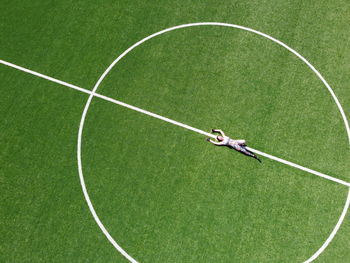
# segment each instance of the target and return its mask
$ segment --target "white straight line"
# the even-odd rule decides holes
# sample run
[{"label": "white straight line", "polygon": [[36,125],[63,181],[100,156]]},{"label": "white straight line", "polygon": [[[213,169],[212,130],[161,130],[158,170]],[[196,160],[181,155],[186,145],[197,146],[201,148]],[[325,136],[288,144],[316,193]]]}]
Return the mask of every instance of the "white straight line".
[{"label": "white straight line", "polygon": [[10,67],[12,67],[19,70],[36,76],[53,82],[57,83],[61,85],[66,86],[79,91],[89,94],[91,94],[91,91],[84,89],[74,85],[68,83],[51,77],[28,69],[11,63],[3,60],[0,60],[0,63]]},{"label": "white straight line", "polygon": [[91,95],[91,94],[95,96],[105,100],[119,105],[133,110],[150,116],[159,119],[173,124],[193,131],[212,138],[216,138],[216,136],[207,132],[201,130],[179,122],[168,118],[137,107],[111,98],[91,91],[74,85],[54,78],[25,68],[5,61],[0,59],[0,63],[5,65],[36,76],[65,86],[82,92]]},{"label": "white straight line", "polygon": [[201,130],[182,123],[168,118],[137,107],[111,98],[91,91],[74,85],[54,78],[25,68],[5,61],[0,59],[0,63],[19,70],[36,76],[62,85],[82,92],[91,95],[98,97],[105,100],[119,105],[133,110],[150,116],[159,119],[173,124],[193,131],[212,138],[216,138],[216,136],[207,132]]},{"label": "white straight line", "polygon": [[[79,91],[102,99],[113,103],[130,109],[141,113],[170,123],[184,128],[212,138],[216,138],[216,136],[210,133],[204,131],[171,119],[157,114],[117,100],[111,98],[85,89],[68,83],[45,75],[2,60],[0,60],[0,63],[8,66],[45,79],[62,85]],[[280,158],[271,155],[249,147],[247,149],[255,153],[265,157],[287,165],[307,172],[331,181],[341,184],[345,186],[350,187],[350,183],[344,181],[322,173],[316,171],[302,166]]]},{"label": "white straight line", "polygon": [[316,171],[302,166],[283,159],[276,157],[271,155],[249,147],[246,147],[248,150],[253,152],[257,154],[265,157],[279,162],[296,168],[307,172],[323,178],[340,184],[350,187],[350,183],[344,181],[333,177]]},{"label": "white straight line", "polygon": [[139,112],[150,116],[167,122],[184,128],[198,133],[214,139],[216,138],[216,136],[212,134],[196,128],[190,126],[174,120],[168,118],[137,107],[111,98],[100,94],[98,93],[93,93],[94,96],[119,105],[130,109]]}]

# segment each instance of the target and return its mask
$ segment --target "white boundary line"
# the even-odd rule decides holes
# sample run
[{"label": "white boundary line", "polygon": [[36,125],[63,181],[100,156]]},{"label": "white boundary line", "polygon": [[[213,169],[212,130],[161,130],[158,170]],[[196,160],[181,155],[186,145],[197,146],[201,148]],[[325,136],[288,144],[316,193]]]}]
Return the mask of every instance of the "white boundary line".
[{"label": "white boundary line", "polygon": [[[278,44],[284,47],[302,60],[321,80],[327,88],[331,94],[342,116],[348,136],[349,142],[350,144],[350,130],[348,122],[344,111],[340,103],[335,94],[329,85],[319,72],[302,56],[297,52],[282,42],[270,36],[259,31],[254,30],[250,28],[245,27],[233,24],[222,23],[214,22],[201,22],[197,23],[193,23],[180,25],[168,28],[155,33],[144,38],[133,45],[126,50],[114,60],[110,66],[106,69],[97,82],[93,89],[93,93],[95,93],[97,89],[105,77],[114,66],[120,60],[128,53],[132,50],[146,41],[154,37],[170,31],[182,28],[197,26],[203,26],[207,25],[212,26],[220,26],[236,28],[251,32],[259,35],[269,39]],[[79,175],[82,182],[84,182],[81,159],[81,138],[84,124],[87,112],[94,94],[92,94],[91,94],[86,103],[82,116],[79,129],[78,138],[78,149],[77,153],[78,157]],[[334,237],[343,222],[344,218],[341,216],[339,220],[332,233],[327,240],[315,254],[304,262],[309,262],[316,254],[316,258],[324,251]],[[345,215],[348,209],[346,203],[343,212]],[[133,258],[129,259],[132,263],[137,262]],[[349,193],[347,201],[348,202],[350,198],[350,188]],[[121,253],[126,251],[120,250],[116,247]],[[82,187],[85,187],[85,184],[82,184]],[[107,238],[112,236],[108,234]]]},{"label": "white boundary line", "polygon": [[43,74],[36,72],[20,66],[14,64],[3,60],[0,60],[0,63],[7,66],[14,68],[19,70],[36,76],[42,78],[59,84],[64,86],[69,87],[76,90],[89,94],[91,94],[91,91],[84,89],[66,82],[59,80]]},{"label": "white boundary line", "polygon": [[12,67],[19,70],[39,77],[59,84],[79,91],[102,99],[113,103],[130,109],[150,116],[170,123],[198,133],[209,137],[216,138],[216,136],[212,134],[190,126],[174,120],[168,118],[154,113],[120,101],[111,98],[88,90],[74,85],[54,78],[28,69],[11,63],[0,59],[0,64],[3,64],[7,66]]},{"label": "white boundary line", "polygon": [[[329,90],[339,109],[343,118],[350,142],[349,126],[344,112],[338,100],[333,91],[318,71],[303,57],[298,53],[283,43],[265,34],[255,30],[237,25],[212,22],[206,22],[204,23],[197,23],[182,25],[166,29],[149,36],[138,42],[128,49],[117,58],[104,73],[94,87],[93,92],[68,83],[53,78],[42,74],[16,65],[2,60],[0,60],[0,63],[54,82],[80,91],[90,95],[90,96],[84,110],[79,129],[78,138],[78,165],[79,175],[82,175],[81,156],[81,140],[82,130],[86,114],[93,96],[97,97],[128,108],[171,123],[207,136],[214,138],[215,136],[211,134],[184,124],[159,115],[102,95],[95,92],[104,78],[115,64],[124,56],[134,48],[151,38],[166,32],[173,30],[192,26],[211,25],[224,26],[237,28],[252,32],[265,37],[283,46],[296,55],[313,70],[326,86]],[[131,257],[118,245],[105,228],[99,219],[93,207],[87,191],[84,179],[80,177],[84,195],[93,216],[101,229],[113,246],[131,262],[135,263],[136,261]],[[251,151],[271,159],[302,170],[349,187],[350,187],[350,184],[344,181],[318,172],[271,155],[259,151],[251,148],[247,148]],[[321,254],[334,237],[344,219],[350,203],[350,189],[349,191],[349,195],[341,216],[336,226],[329,237],[320,249],[311,257],[305,262],[311,262]]]},{"label": "white boundary line", "polygon": [[349,189],[348,195],[344,208],[340,217],[336,225],[330,235],[321,247],[308,259],[303,263],[309,263],[315,260],[328,246],[335,236],[345,218],[345,217],[350,205],[350,191]]},{"label": "white boundary line", "polygon": [[341,184],[345,186],[350,187],[350,183],[347,182],[322,173],[316,171],[302,166],[283,159],[276,157],[271,155],[249,147],[245,147],[249,150],[255,153],[268,158],[276,161],[293,167],[307,172],[323,178],[337,183]]},{"label": "white boundary line", "polygon": [[[0,63],[34,75],[57,83],[71,88],[93,96],[97,97],[110,102],[130,109],[147,115],[167,122],[184,128],[215,139],[217,137],[212,134],[185,124],[157,114],[137,107],[120,101],[85,89],[51,77],[42,74],[22,67],[2,60],[0,60]],[[331,181],[341,184],[345,186],[350,187],[350,183],[334,177],[324,174],[303,166],[271,155],[249,147],[247,149],[257,154],[284,164],[307,172],[318,176]]]}]

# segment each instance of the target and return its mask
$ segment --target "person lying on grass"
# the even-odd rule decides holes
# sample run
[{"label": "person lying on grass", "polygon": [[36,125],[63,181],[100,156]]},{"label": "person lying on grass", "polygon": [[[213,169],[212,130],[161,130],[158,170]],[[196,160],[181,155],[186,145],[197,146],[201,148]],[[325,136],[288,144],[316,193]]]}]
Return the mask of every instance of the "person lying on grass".
[{"label": "person lying on grass", "polygon": [[209,138],[206,140],[217,146],[226,146],[239,152],[247,156],[252,157],[261,162],[261,160],[252,152],[246,149],[246,141],[244,140],[234,140],[225,135],[223,131],[219,129],[212,129],[212,133],[217,133],[221,134],[216,136],[216,141]]}]

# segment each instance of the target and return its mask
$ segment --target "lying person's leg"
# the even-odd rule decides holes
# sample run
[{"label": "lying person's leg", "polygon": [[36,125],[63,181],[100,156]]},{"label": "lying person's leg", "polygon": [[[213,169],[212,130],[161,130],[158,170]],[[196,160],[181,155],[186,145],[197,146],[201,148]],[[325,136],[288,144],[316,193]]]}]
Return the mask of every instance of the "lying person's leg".
[{"label": "lying person's leg", "polygon": [[260,162],[262,161],[252,152],[248,150],[244,147],[240,147],[240,150],[239,151],[244,154],[250,157],[252,157],[256,159]]}]

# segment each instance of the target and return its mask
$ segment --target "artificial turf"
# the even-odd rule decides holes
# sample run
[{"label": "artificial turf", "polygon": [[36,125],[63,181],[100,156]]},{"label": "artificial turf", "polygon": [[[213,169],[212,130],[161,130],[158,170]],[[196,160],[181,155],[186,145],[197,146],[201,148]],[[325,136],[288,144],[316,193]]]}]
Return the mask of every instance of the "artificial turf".
[{"label": "artificial turf", "polygon": [[[348,191],[345,187],[266,159],[262,164],[232,151],[212,146],[200,135],[95,98],[89,110],[83,134],[82,157],[85,179],[90,196],[100,218],[117,242],[139,262],[304,262],[321,246],[336,224],[344,205]],[[246,139],[252,147],[350,182],[350,148],[343,122],[334,101],[322,83],[308,67],[285,49],[262,37],[236,29],[207,26],[173,31],[150,40],[131,52],[117,64],[99,87],[98,92],[204,130],[219,127],[233,137]],[[2,1],[0,28],[0,58],[90,90],[110,63],[129,46],[148,35],[168,27],[191,22],[214,21],[237,24],[260,30],[286,43],[306,57],[324,76],[337,94],[346,114],[350,115],[349,39],[348,29],[350,4],[345,1],[256,1],[221,3],[210,1],[194,2],[105,1],[101,4],[91,1]],[[1,213],[0,262],[127,262],[110,244],[96,225],[83,198],[77,171],[76,142],[80,118],[87,95],[4,66],[0,65],[1,87],[2,92],[0,108],[1,118],[0,150]],[[350,224],[348,215],[336,237],[316,262],[350,262]]]}]

